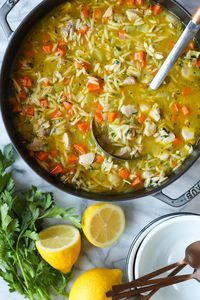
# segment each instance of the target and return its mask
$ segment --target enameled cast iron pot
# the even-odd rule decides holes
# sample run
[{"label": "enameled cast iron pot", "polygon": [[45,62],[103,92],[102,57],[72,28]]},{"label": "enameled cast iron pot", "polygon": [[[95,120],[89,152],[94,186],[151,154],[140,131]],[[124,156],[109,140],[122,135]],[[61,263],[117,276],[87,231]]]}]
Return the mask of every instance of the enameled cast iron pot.
[{"label": "enameled cast iron pot", "polygon": [[[169,185],[177,179],[190,168],[200,155],[200,143],[197,144],[193,153],[179,168],[175,170],[163,184],[157,188],[153,188],[134,192],[117,194],[105,193],[101,194],[79,190],[70,185],[65,185],[57,179],[49,174],[42,168],[37,163],[34,159],[30,157],[26,149],[20,140],[13,125],[10,107],[8,103],[9,95],[9,84],[10,80],[9,76],[16,53],[20,46],[24,38],[29,32],[38,20],[55,7],[67,0],[44,0],[34,9],[33,9],[20,25],[17,30],[13,33],[7,21],[7,16],[11,9],[16,5],[19,0],[7,0],[0,10],[0,22],[6,35],[10,40],[3,60],[0,78],[0,104],[4,123],[9,136],[16,149],[29,166],[40,176],[51,184],[64,191],[70,194],[84,198],[101,201],[108,201],[127,200],[152,195],[170,205],[177,207],[183,205],[193,199],[200,191],[200,181],[188,191],[177,199],[172,199],[163,193],[162,189]],[[161,0],[158,2],[178,17],[179,17],[186,26],[192,16],[179,4],[174,0]],[[200,31],[196,39],[199,45],[200,43]]]}]

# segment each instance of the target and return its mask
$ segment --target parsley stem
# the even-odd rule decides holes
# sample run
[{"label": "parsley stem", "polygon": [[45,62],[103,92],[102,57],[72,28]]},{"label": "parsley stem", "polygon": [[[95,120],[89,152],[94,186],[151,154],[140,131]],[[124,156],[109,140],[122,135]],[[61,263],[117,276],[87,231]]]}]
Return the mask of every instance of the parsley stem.
[{"label": "parsley stem", "polygon": [[27,280],[26,275],[23,268],[19,257],[18,253],[17,251],[16,256],[18,261],[22,274],[23,275],[26,286],[27,292],[29,296],[29,298],[30,300],[34,300],[33,294],[31,292],[29,288],[29,285]]}]

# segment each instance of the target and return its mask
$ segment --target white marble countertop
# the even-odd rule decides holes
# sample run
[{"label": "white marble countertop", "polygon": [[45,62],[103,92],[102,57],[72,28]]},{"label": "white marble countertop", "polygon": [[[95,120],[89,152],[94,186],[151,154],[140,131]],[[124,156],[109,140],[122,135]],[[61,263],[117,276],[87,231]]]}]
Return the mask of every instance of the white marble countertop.
[{"label": "white marble countertop", "polygon": [[[200,195],[199,195],[184,207],[177,209],[171,207],[161,202],[150,196],[132,201],[125,202],[120,204],[125,210],[127,223],[126,229],[118,244],[111,248],[104,250],[92,247],[83,237],[83,248],[81,256],[77,263],[73,275],[73,279],[77,277],[82,271],[95,267],[102,267],[111,268],[115,267],[123,269],[125,272],[125,262],[128,251],[134,237],[144,226],[157,217],[170,213],[180,211],[184,211],[200,213]],[[15,164],[14,171],[14,175],[16,179],[18,190],[30,188],[30,185],[35,185],[44,190],[53,191],[57,202],[63,206],[76,206],[80,213],[92,201],[88,201],[68,195],[53,187],[39,177],[25,164],[21,158],[18,158]],[[175,198],[185,191],[199,180],[200,160],[183,176],[169,187],[165,189],[165,193]],[[21,0],[9,15],[8,19],[13,29],[17,27],[20,22],[29,11],[38,4],[42,0]],[[5,300],[18,300],[23,299],[19,294],[10,294],[5,283],[0,278],[0,299]],[[0,147],[1,149],[10,142],[3,125],[2,121],[0,116]],[[3,58],[4,52],[8,43],[0,27],[0,65]],[[200,4],[200,0],[179,0],[186,8],[192,11],[196,4]],[[4,0],[0,0],[0,6],[6,1]]]}]

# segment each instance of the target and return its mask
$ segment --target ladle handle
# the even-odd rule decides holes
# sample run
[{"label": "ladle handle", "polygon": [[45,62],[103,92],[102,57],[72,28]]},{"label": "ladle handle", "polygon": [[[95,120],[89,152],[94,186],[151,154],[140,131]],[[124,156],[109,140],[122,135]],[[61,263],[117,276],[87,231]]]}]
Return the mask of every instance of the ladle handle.
[{"label": "ladle handle", "polygon": [[150,89],[154,90],[158,89],[163,82],[173,66],[178,59],[181,55],[189,43],[195,36],[199,30],[200,28],[200,7],[199,7],[194,15],[192,19],[188,24],[184,31],[180,37],[172,50],[166,59],[156,75],[150,84]]},{"label": "ladle handle", "polygon": [[198,25],[200,25],[200,6],[199,6],[193,16],[192,21]]}]

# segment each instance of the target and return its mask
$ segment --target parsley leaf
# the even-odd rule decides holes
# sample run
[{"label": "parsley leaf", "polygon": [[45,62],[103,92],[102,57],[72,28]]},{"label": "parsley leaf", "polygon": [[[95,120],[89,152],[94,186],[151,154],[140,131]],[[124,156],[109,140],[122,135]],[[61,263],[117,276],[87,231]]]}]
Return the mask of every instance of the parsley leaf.
[{"label": "parsley leaf", "polygon": [[66,297],[66,289],[71,273],[64,274],[54,269],[44,261],[38,253],[34,242],[38,239],[38,231],[41,230],[42,221],[47,218],[51,218],[66,219],[79,228],[81,227],[79,217],[75,212],[75,208],[60,208],[55,204],[52,193],[44,193],[33,187],[28,191],[21,195],[16,195],[15,190],[15,184],[11,173],[7,172],[7,168],[13,164],[14,160],[14,152],[12,146],[9,145],[5,147],[4,152],[0,151],[0,275],[7,283],[11,292],[17,291],[30,300],[51,300],[53,295],[61,295]]}]

